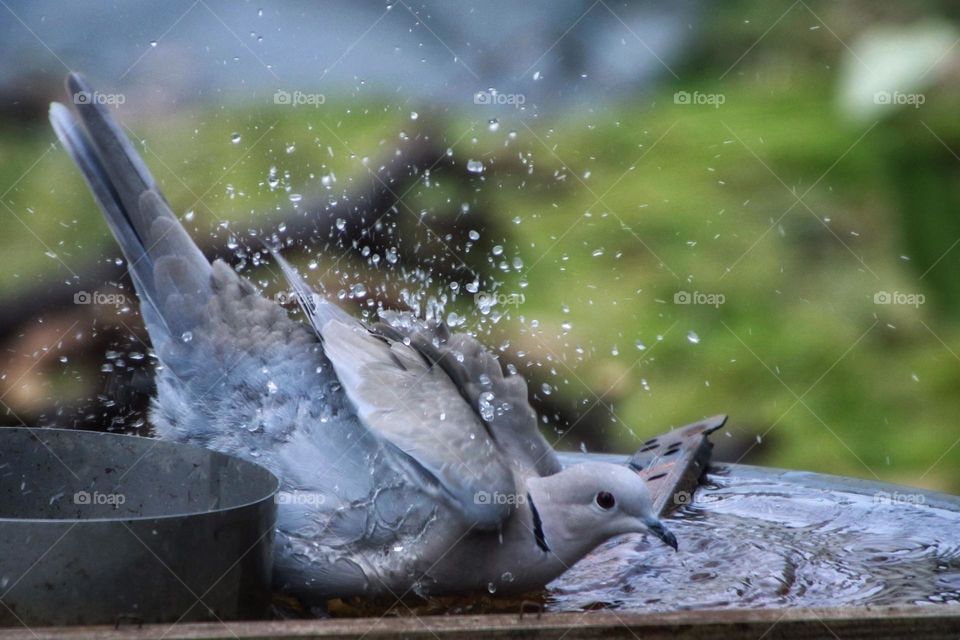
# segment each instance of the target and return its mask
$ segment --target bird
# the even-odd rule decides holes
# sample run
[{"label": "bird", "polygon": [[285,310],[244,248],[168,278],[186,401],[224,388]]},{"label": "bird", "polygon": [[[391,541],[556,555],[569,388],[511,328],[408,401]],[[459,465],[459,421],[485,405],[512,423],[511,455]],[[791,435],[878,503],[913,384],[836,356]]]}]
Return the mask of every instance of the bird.
[{"label": "bird", "polygon": [[[643,479],[627,465],[590,461],[565,465],[538,429],[538,416],[529,403],[526,382],[469,334],[452,332],[442,321],[423,319],[407,311],[382,311],[375,321],[363,322],[311,288],[275,248],[268,248],[303,312],[298,319],[222,261],[208,261],[181,224],[146,165],[107,107],[95,100],[78,100],[72,109],[54,101],[48,115],[59,140],[82,173],[123,254],[140,303],[140,312],[159,365],[149,415],[156,437],[201,446],[257,462],[280,477],[273,557],[275,587],[310,604],[337,598],[419,595],[423,597],[490,592],[513,594],[540,589],[603,542],[626,533],[649,533],[676,550],[678,541],[658,517]],[[71,73],[65,83],[71,97],[95,94],[82,75]]]}]

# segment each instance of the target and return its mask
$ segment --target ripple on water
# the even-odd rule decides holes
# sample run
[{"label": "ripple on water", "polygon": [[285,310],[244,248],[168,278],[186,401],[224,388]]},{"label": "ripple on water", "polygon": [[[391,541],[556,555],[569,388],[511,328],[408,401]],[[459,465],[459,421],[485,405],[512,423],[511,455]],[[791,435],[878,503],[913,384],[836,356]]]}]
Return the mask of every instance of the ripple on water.
[{"label": "ripple on water", "polygon": [[709,476],[709,483],[699,490],[696,502],[670,517],[670,527],[680,541],[680,552],[673,553],[649,536],[631,535],[607,543],[550,585],[550,609],[556,611],[582,610],[599,606],[648,611],[717,608],[804,607],[856,605],[891,605],[960,603],[960,513],[921,504],[906,504],[875,500],[874,496],[791,482],[775,475],[762,479],[753,476]]}]

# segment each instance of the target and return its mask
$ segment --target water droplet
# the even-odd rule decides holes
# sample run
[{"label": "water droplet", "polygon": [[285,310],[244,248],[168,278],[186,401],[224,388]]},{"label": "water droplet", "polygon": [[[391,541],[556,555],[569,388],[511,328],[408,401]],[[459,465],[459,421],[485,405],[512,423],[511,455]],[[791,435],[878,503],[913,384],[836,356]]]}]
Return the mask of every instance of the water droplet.
[{"label": "water droplet", "polygon": [[636,346],[637,350],[642,351],[646,350],[646,346],[642,341],[638,340],[635,343],[635,348]]},{"label": "water droplet", "polygon": [[592,257],[599,257],[603,255],[605,250],[601,247],[596,249],[592,252]]},{"label": "water droplet", "polygon": [[544,395],[551,395],[552,391],[552,390],[551,386],[547,383],[543,383],[541,386],[541,390]]},{"label": "water droplet", "polygon": [[192,341],[193,337],[193,335],[191,331],[186,331],[181,334],[181,341],[185,343],[188,343]]},{"label": "water droplet", "polygon": [[419,114],[415,111],[414,111],[410,113],[410,119],[413,120],[417,120],[419,116]]},{"label": "water droplet", "polygon": [[240,134],[241,133],[234,132],[231,136],[231,143],[235,144],[239,144],[241,142],[242,138]]},{"label": "water droplet", "polygon": [[481,393],[478,402],[478,406],[482,419],[489,422],[495,417],[495,413],[493,405],[494,395],[492,392],[486,391]]},{"label": "water droplet", "polygon": [[351,295],[355,297],[364,297],[367,293],[367,289],[363,283],[357,283],[351,286]]},{"label": "water droplet", "polygon": [[299,203],[302,199],[302,195],[298,193],[291,193],[288,197],[289,201],[294,204]]},{"label": "water droplet", "polygon": [[533,73],[533,79],[534,81],[538,81],[540,80],[542,76],[540,71],[539,70]]},{"label": "water droplet", "polygon": [[497,590],[497,586],[493,582],[489,582],[487,586],[487,589],[490,594],[494,594]]},{"label": "water droplet", "polygon": [[696,332],[691,330],[687,334],[687,340],[692,344],[699,344],[701,339]]},{"label": "water droplet", "polygon": [[472,173],[482,173],[484,170],[484,164],[480,161],[470,159],[467,163],[467,170]]},{"label": "water droplet", "polygon": [[488,121],[488,130],[491,132],[495,132],[499,130],[500,124],[498,120],[494,118]]},{"label": "water droplet", "polygon": [[276,383],[272,380],[267,382],[267,389],[269,394],[274,394],[278,391],[278,387]]},{"label": "water droplet", "polygon": [[286,153],[289,155],[294,153],[296,149],[295,143],[292,143],[286,147]]},{"label": "water droplet", "polygon": [[468,237],[471,241],[475,241],[479,240],[480,236],[480,233],[475,230],[470,230],[468,233]]},{"label": "water droplet", "polygon": [[195,216],[195,212],[194,210],[190,210],[184,214],[184,220],[189,222],[193,221],[193,220]]},{"label": "water droplet", "polygon": [[150,41],[149,44],[152,48],[154,48],[158,46],[158,42],[154,40],[155,41]]}]

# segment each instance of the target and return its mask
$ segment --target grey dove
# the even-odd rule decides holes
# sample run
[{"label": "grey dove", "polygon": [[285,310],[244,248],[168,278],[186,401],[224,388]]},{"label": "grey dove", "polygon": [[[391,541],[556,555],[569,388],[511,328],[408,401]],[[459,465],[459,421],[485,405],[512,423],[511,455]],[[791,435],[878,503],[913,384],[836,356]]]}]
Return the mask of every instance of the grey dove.
[{"label": "grey dove", "polygon": [[[123,253],[140,301],[140,310],[159,364],[149,418],[159,437],[198,445],[257,461],[281,478],[274,558],[276,586],[313,603],[335,597],[419,594],[447,594],[486,590],[510,593],[539,589],[611,536],[648,531],[676,549],[676,539],[656,517],[647,488],[635,471],[618,464],[587,462],[564,467],[539,431],[523,377],[504,373],[498,360],[472,337],[402,312],[384,312],[378,322],[367,325],[311,290],[279,255],[273,255],[300,302],[307,322],[296,321],[222,261],[208,262],[177,219],[139,155],[103,104],[75,98],[76,113],[53,102],[49,118],[62,144],[80,168]],[[71,74],[66,83],[70,96],[94,95],[82,76]]]}]

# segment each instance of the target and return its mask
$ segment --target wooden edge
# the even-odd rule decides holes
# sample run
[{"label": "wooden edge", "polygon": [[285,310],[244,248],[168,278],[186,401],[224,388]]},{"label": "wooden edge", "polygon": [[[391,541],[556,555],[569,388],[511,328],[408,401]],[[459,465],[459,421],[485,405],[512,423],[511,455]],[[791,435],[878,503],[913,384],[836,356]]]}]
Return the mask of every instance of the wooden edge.
[{"label": "wooden edge", "polygon": [[167,640],[304,638],[331,639],[364,637],[373,640],[400,638],[420,639],[521,637],[534,639],[545,638],[671,638],[680,635],[693,638],[797,638],[832,637],[889,638],[910,636],[912,640],[924,638],[956,638],[960,629],[960,607],[940,605],[904,607],[864,607],[805,609],[708,610],[661,613],[642,613],[615,611],[596,611],[581,613],[460,615],[448,616],[198,623],[116,627],[108,626],[0,629],[0,640],[25,637],[55,640],[75,640],[101,638],[107,640]]}]

